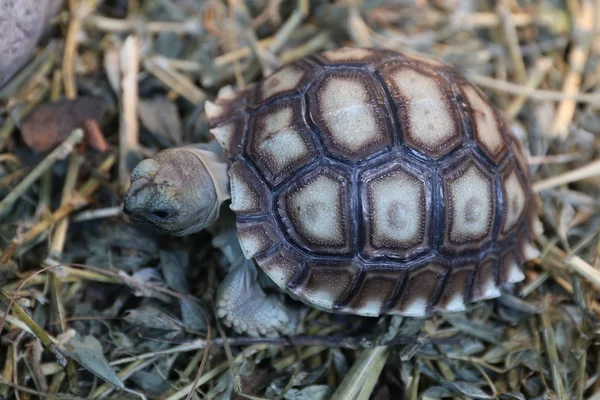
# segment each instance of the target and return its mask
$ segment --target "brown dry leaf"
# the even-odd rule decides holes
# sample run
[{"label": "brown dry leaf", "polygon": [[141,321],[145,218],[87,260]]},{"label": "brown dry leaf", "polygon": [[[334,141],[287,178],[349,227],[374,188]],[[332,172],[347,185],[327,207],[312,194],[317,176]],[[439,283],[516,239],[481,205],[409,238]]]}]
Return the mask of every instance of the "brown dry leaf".
[{"label": "brown dry leaf", "polygon": [[[51,150],[63,141],[74,129],[79,128],[86,129],[86,142],[99,151],[106,151],[107,145],[98,145],[98,133],[89,134],[86,128],[86,120],[100,121],[105,111],[104,103],[99,99],[83,96],[73,100],[63,99],[55,102],[42,104],[26,117],[21,128],[24,141],[31,149],[40,152],[45,152]],[[89,140],[92,135],[94,140]]]}]

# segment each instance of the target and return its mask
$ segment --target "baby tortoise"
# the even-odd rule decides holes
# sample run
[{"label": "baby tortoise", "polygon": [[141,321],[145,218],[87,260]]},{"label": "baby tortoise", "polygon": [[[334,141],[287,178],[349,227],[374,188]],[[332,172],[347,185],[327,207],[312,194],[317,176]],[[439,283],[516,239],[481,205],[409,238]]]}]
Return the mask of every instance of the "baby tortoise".
[{"label": "baby tortoise", "polygon": [[[390,51],[359,48],[343,48],[303,58],[284,66],[257,84],[237,93],[228,87],[221,90],[215,103],[207,102],[205,109],[215,137],[223,151],[224,157],[205,149],[189,147],[165,150],[154,159],[142,161],[132,173],[132,183],[124,201],[124,210],[133,220],[173,235],[184,235],[206,228],[218,218],[220,205],[231,197],[230,207],[236,214],[237,234],[245,259],[254,259],[273,282],[293,297],[322,310],[368,316],[387,314],[423,317],[434,311],[462,312],[469,302],[498,297],[502,286],[523,280],[521,265],[539,255],[532,242],[541,225],[537,216],[523,149],[505,121],[476,87],[447,65]],[[274,295],[266,296],[258,284],[255,268],[251,261],[229,273],[218,294],[216,313],[239,332],[266,334],[285,332],[292,322],[291,313]]]}]

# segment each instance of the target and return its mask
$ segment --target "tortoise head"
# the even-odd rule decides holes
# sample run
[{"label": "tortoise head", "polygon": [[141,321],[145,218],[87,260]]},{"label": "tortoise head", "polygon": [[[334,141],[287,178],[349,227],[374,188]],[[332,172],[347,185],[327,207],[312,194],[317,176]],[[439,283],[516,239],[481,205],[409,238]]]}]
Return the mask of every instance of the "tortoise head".
[{"label": "tortoise head", "polygon": [[137,165],[131,175],[131,184],[125,196],[123,210],[135,224],[152,228],[160,232],[178,236],[182,236],[199,231],[214,222],[218,218],[220,205],[229,198],[227,164],[218,160],[217,155],[205,150],[184,147],[162,151],[155,158],[144,160]]}]

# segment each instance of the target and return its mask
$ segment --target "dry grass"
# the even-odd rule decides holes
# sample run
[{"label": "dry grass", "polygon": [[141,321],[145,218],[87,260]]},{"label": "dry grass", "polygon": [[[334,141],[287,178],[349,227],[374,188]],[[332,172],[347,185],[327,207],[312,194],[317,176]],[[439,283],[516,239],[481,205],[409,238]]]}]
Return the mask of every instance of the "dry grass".
[{"label": "dry grass", "polygon": [[[599,265],[600,189],[600,62],[600,2],[589,0],[567,0],[563,2],[499,1],[491,5],[453,0],[341,0],[117,1],[71,0],[54,22],[52,34],[40,44],[36,59],[0,93],[0,398],[149,398],[420,399],[434,398],[571,399],[600,399],[598,330],[600,277]],[[526,267],[527,280],[497,300],[474,304],[466,313],[420,321],[407,318],[372,319],[335,316],[306,308],[303,335],[290,338],[246,338],[221,328],[212,317],[211,306],[219,279],[221,257],[204,232],[187,238],[166,238],[136,229],[123,220],[118,209],[134,163],[168,146],[209,140],[203,104],[227,83],[242,88],[290,60],[343,45],[383,47],[430,55],[457,66],[514,122],[513,127],[527,147],[544,233],[537,241],[543,255]],[[73,131],[55,151],[40,154],[26,147],[20,129],[23,120],[37,105],[61,98],[75,99],[84,96],[98,98],[107,108],[100,125],[88,122],[86,145],[79,145],[82,131]],[[109,149],[101,152],[89,135],[102,142],[104,134]]]}]

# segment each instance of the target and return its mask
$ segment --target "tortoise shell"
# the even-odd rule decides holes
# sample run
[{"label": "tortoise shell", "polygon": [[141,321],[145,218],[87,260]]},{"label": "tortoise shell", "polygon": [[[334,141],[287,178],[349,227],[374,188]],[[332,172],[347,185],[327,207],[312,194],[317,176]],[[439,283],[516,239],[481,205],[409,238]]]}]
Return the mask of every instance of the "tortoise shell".
[{"label": "tortoise shell", "polygon": [[276,284],[296,298],[323,310],[370,316],[385,314],[424,316],[433,311],[462,311],[469,302],[500,296],[500,285],[521,281],[524,277],[520,265],[538,255],[532,244],[537,218],[523,151],[508,125],[481,92],[451,67],[438,62],[376,49],[343,48],[300,59],[284,66],[260,82],[242,91],[222,88],[215,103],[206,102],[206,113],[214,134],[232,163],[230,168],[231,208],[236,213],[239,241],[246,257],[253,258]]}]

